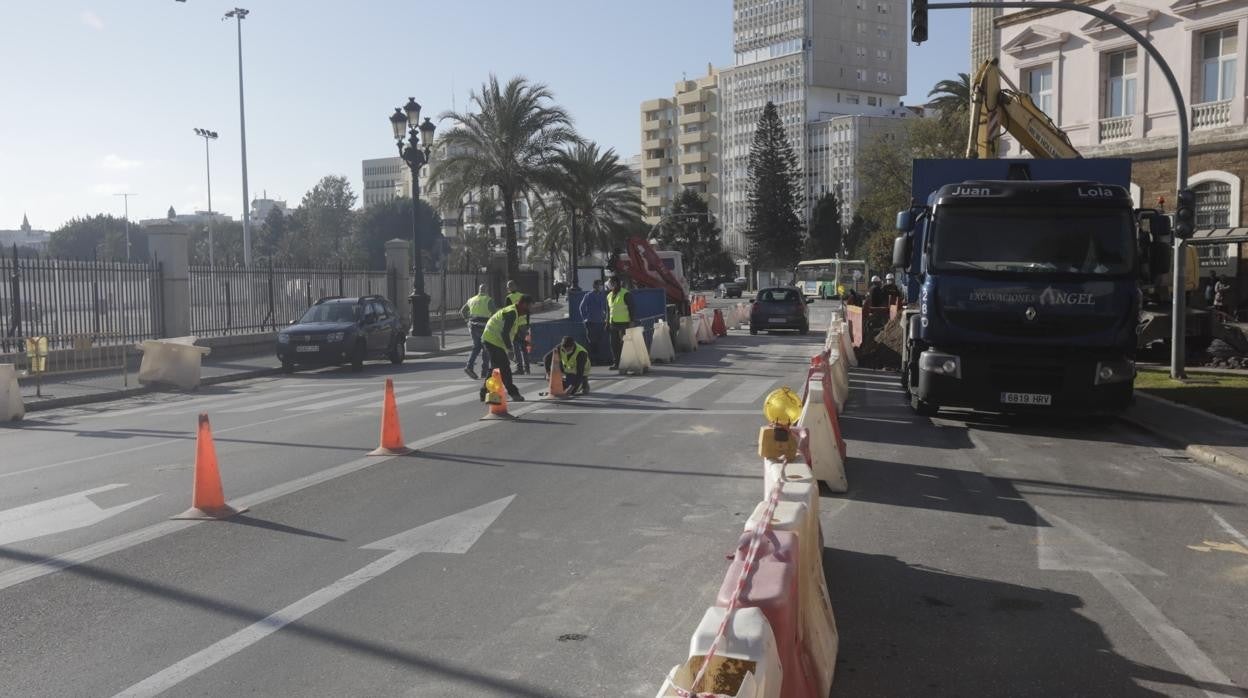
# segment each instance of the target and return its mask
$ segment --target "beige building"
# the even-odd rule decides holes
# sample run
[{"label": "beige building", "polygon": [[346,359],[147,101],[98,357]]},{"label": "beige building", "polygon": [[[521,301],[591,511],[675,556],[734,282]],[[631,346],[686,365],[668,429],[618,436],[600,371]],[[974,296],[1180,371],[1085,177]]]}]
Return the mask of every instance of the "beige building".
[{"label": "beige building", "polygon": [[[1172,94],[1157,64],[1118,28],[1079,12],[1038,10],[1009,11],[996,20],[1002,70],[1064,130],[1080,153],[1089,157],[1127,157],[1133,160],[1132,192],[1138,204],[1155,207],[1162,196],[1171,212],[1175,201],[1175,152],[1179,122]],[[1175,73],[1187,108],[1190,132],[1189,185],[1196,193],[1196,238],[1204,276],[1211,270],[1248,281],[1248,218],[1243,184],[1248,175],[1248,120],[1245,107],[1245,68],[1248,64],[1248,1],[1135,0],[1102,7],[1148,37]],[[1003,138],[1003,156],[1019,156],[1018,145]],[[1239,298],[1248,298],[1247,283],[1238,283]]]},{"label": "beige building", "polygon": [[663,215],[668,213],[677,196],[684,190],[692,190],[702,195],[712,214],[718,215],[720,207],[719,166],[719,73],[709,65],[707,75],[701,78],[676,82],[673,97],[650,100],[641,104],[641,182],[646,221],[652,225],[659,223]]},{"label": "beige building", "polygon": [[400,197],[411,197],[411,181],[410,170],[402,158],[395,157],[362,160],[363,189],[361,204],[366,208],[375,204],[387,202]]},{"label": "beige building", "polygon": [[971,45],[969,75],[974,76],[976,70],[985,62],[997,56],[1000,48],[999,35],[994,26],[995,20],[1001,16],[1002,8],[972,8],[971,13],[971,26],[970,39]]}]

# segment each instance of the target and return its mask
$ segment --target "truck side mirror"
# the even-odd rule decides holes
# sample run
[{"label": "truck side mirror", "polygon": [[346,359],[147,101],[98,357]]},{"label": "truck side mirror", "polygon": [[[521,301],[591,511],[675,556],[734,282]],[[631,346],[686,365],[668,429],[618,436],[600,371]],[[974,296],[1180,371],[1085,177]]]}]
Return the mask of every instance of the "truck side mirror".
[{"label": "truck side mirror", "polygon": [[912,210],[905,210],[897,212],[895,227],[898,232],[910,232],[914,226],[914,218]]},{"label": "truck side mirror", "polygon": [[910,238],[908,234],[897,235],[894,241],[893,248],[893,267],[904,269],[910,267]]},{"label": "truck side mirror", "polygon": [[1155,279],[1162,274],[1167,273],[1169,269],[1172,251],[1171,245],[1167,243],[1154,240],[1149,246],[1149,266],[1150,276]]},{"label": "truck side mirror", "polygon": [[1172,233],[1171,220],[1169,216],[1155,212],[1146,216],[1145,220],[1148,226],[1148,231],[1154,240],[1166,240],[1171,238]]}]

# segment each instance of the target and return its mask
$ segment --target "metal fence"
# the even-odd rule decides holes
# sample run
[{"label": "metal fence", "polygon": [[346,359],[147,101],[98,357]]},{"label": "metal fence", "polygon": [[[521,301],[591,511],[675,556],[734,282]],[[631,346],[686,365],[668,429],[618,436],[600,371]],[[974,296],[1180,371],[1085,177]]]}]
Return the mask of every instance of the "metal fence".
[{"label": "metal fence", "polygon": [[130,344],[161,335],[161,267],[156,261],[134,263],[55,259],[39,257],[20,257],[15,247],[11,256],[0,256],[0,316],[4,321],[0,344],[0,362],[6,361],[3,355],[24,353],[25,338],[45,337],[49,351],[68,349],[80,351],[97,347]]},{"label": "metal fence", "polygon": [[355,296],[377,294],[393,298],[396,294],[394,275],[386,272],[338,268],[283,269],[267,267],[221,269],[204,266],[191,266],[189,270],[190,292],[190,328],[192,335],[215,336],[276,330],[280,326],[298,318],[319,298],[330,296]]}]

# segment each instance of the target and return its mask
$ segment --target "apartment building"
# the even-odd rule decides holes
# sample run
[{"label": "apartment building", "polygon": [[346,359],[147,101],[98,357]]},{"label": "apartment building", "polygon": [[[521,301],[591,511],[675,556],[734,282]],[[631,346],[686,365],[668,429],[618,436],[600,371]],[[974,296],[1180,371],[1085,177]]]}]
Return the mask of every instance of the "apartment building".
[{"label": "apartment building", "polygon": [[363,188],[361,203],[366,208],[375,204],[388,202],[396,198],[411,196],[411,181],[410,170],[401,157],[395,157],[362,160]]},{"label": "apartment building", "polygon": [[852,217],[856,202],[860,200],[866,192],[861,182],[855,175],[863,150],[880,138],[898,138],[902,133],[906,118],[918,118],[915,112],[905,108],[899,108],[884,116],[854,115],[836,116],[809,123],[807,128],[806,175],[811,184],[809,205],[812,209],[818,199],[828,193],[836,194],[841,210],[842,222],[847,225]]},{"label": "apartment building", "polygon": [[[720,72],[721,210],[726,246],[739,256],[746,250],[744,231],[748,221],[748,155],[759,117],[767,101],[775,103],[807,184],[804,212],[807,219],[813,202],[826,190],[858,191],[852,173],[821,160],[825,151],[811,151],[811,138],[818,133],[822,139],[838,130],[827,123],[843,116],[886,117],[902,113],[900,97],[906,93],[907,3],[903,0],[733,0],[734,66]],[[847,216],[857,201],[847,197]]]},{"label": "apartment building", "polygon": [[[1179,122],[1172,94],[1158,66],[1131,38],[1112,25],[1082,13],[1045,10],[1008,11],[995,21],[1001,44],[1000,57],[1003,72],[1044,109],[1084,156],[1127,157],[1133,160],[1132,192],[1138,204],[1154,207],[1162,197],[1172,210],[1175,190],[1175,151]],[[1189,184],[1196,194],[1196,243],[1204,270],[1232,276],[1247,268],[1248,210],[1242,187],[1248,172],[1248,124],[1245,117],[1245,68],[1248,64],[1248,3],[1199,0],[1133,0],[1132,4],[1118,3],[1104,9],[1150,38],[1176,76],[1186,104],[1190,131]],[[1003,156],[1019,156],[1018,144],[1003,139]]]},{"label": "apartment building", "polygon": [[649,100],[641,104],[641,143],[642,147],[641,174],[642,194],[646,221],[652,225],[657,224],[670,209],[677,196],[684,190],[692,190],[703,196],[712,214],[718,215],[720,206],[719,167],[719,73],[708,64],[706,76],[693,80],[685,79],[675,84],[674,97]]}]

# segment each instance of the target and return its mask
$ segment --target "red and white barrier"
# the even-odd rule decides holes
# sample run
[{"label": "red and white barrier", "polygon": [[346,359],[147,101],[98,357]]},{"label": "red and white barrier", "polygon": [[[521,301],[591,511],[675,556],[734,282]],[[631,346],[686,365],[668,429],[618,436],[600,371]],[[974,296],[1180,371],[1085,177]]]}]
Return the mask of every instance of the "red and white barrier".
[{"label": "red and white barrier", "polygon": [[[729,696],[733,698],[781,698],[782,671],[774,634],[763,612],[756,608],[740,608],[730,613],[726,608],[713,607],[707,609],[690,641],[688,660],[670,671],[656,698],[678,698],[690,696],[690,692],[715,691],[714,695]],[[692,685],[713,646],[715,651],[706,669],[704,679]],[[726,630],[715,647],[718,631],[722,627]]]},{"label": "red and white barrier", "polygon": [[833,492],[847,492],[848,485],[844,470],[844,453],[839,433],[839,423],[835,421],[838,412],[826,389],[827,374],[822,372],[808,381],[807,396],[798,424],[808,431],[807,447],[808,457],[812,471],[817,479],[826,483]]}]

